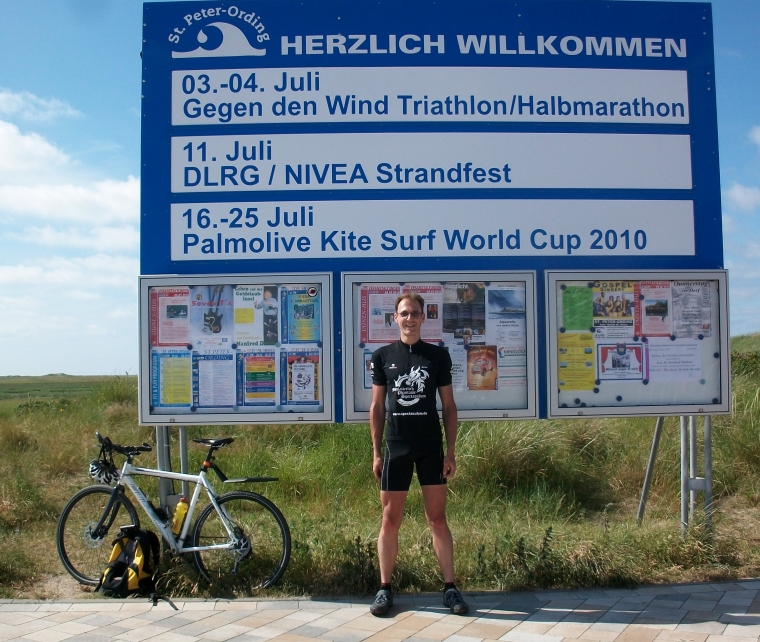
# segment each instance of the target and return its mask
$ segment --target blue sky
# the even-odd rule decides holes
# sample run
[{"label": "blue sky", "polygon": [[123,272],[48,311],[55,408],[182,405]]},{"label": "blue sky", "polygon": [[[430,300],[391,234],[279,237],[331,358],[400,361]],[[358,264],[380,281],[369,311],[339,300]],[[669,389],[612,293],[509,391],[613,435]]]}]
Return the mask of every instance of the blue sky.
[{"label": "blue sky", "polygon": [[[0,338],[0,375],[137,373],[137,293],[139,222],[141,39],[142,1],[133,0],[0,0],[0,231],[0,304],[6,319]],[[731,326],[733,335],[760,331],[760,38],[760,2],[756,0],[716,0],[713,5],[726,267],[730,269]]]}]

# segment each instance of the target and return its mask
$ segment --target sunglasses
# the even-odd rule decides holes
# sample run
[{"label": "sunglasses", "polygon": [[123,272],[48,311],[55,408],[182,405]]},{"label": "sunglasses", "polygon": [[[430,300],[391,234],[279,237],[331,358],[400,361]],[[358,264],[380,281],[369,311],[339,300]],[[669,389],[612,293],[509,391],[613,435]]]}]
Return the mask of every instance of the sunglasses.
[{"label": "sunglasses", "polygon": [[417,319],[422,317],[424,315],[418,311],[411,311],[413,312],[405,311],[395,313],[404,319],[411,317],[413,319]]}]

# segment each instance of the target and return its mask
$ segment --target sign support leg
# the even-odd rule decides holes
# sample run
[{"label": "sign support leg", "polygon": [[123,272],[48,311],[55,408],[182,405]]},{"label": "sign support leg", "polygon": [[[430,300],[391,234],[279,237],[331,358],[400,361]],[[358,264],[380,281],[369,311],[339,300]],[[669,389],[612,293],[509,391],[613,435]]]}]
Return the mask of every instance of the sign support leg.
[{"label": "sign support leg", "polygon": [[711,416],[708,415],[704,417],[704,457],[705,511],[706,523],[708,530],[712,525],[712,503],[713,499],[712,492],[712,435]]},{"label": "sign support leg", "polygon": [[655,462],[657,456],[662,429],[664,421],[664,417],[658,417],[656,423],[654,435],[648,463],[645,475],[637,516],[638,523],[641,524],[643,519],[648,495],[653,475]]},{"label": "sign support leg", "polygon": [[688,525],[688,503],[689,485],[688,462],[688,441],[687,420],[687,416],[680,416],[680,443],[681,465],[681,536],[685,539]]},{"label": "sign support leg", "polygon": [[[171,471],[171,463],[169,439],[169,426],[162,425],[156,427],[157,466],[159,470],[166,471]],[[164,479],[159,479],[159,498],[160,506],[163,507],[167,505],[168,501],[167,499],[169,495],[173,494],[173,484],[172,480]]]},{"label": "sign support leg", "polygon": [[[698,455],[697,432],[697,417],[693,415],[689,417],[689,474],[690,480],[696,479],[698,475]],[[689,503],[689,518],[692,518],[696,509],[697,501],[697,491],[692,484],[690,484]]]}]

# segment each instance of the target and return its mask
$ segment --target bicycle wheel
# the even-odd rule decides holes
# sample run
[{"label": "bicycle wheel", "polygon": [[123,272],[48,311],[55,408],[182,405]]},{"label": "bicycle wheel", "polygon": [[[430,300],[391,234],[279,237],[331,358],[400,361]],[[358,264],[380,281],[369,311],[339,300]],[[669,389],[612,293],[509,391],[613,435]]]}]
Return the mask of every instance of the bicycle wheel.
[{"label": "bicycle wheel", "polygon": [[109,560],[112,548],[111,544],[119,528],[124,525],[133,524],[139,527],[139,520],[133,505],[122,493],[118,495],[110,514],[104,522],[105,531],[101,537],[92,537],[92,530],[98,523],[109,501],[113,488],[105,485],[94,485],[81,490],[72,497],[64,508],[59,518],[56,535],[57,548],[61,561],[68,572],[79,582],[86,585],[96,585]]},{"label": "bicycle wheel", "polygon": [[[197,569],[212,584],[222,585],[232,583],[251,589],[264,588],[272,585],[283,575],[290,557],[291,541],[288,525],[283,515],[273,503],[264,497],[251,492],[235,491],[217,497],[217,503],[230,519],[235,538],[232,548],[201,551],[194,552]],[[197,547],[229,544],[230,539],[221,517],[213,505],[209,503],[198,516],[193,535],[193,546]]]}]

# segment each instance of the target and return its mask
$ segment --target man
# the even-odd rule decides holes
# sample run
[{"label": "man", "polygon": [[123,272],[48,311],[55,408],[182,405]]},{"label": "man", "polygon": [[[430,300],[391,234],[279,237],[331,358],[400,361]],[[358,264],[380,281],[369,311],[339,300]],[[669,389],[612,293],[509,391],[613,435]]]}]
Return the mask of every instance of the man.
[{"label": "man", "polygon": [[[398,534],[415,465],[422,490],[426,518],[432,533],[433,545],[444,579],[444,604],[455,614],[467,614],[468,607],[454,583],[453,542],[445,514],[447,492],[446,481],[456,472],[455,447],[457,428],[457,410],[453,396],[451,368],[452,363],[447,350],[422,341],[420,335],[424,314],[424,300],[418,293],[404,293],[396,300],[394,318],[400,330],[400,341],[373,352],[372,360],[373,396],[370,411],[370,423],[373,445],[373,473],[381,483],[382,525],[378,540],[378,553],[381,577],[381,586],[369,611],[375,616],[385,615],[392,605],[391,578],[398,551]],[[444,457],[441,431],[436,404],[436,388],[440,396],[447,449]],[[384,454],[382,446],[386,415],[386,395],[388,400],[388,429]]]}]

